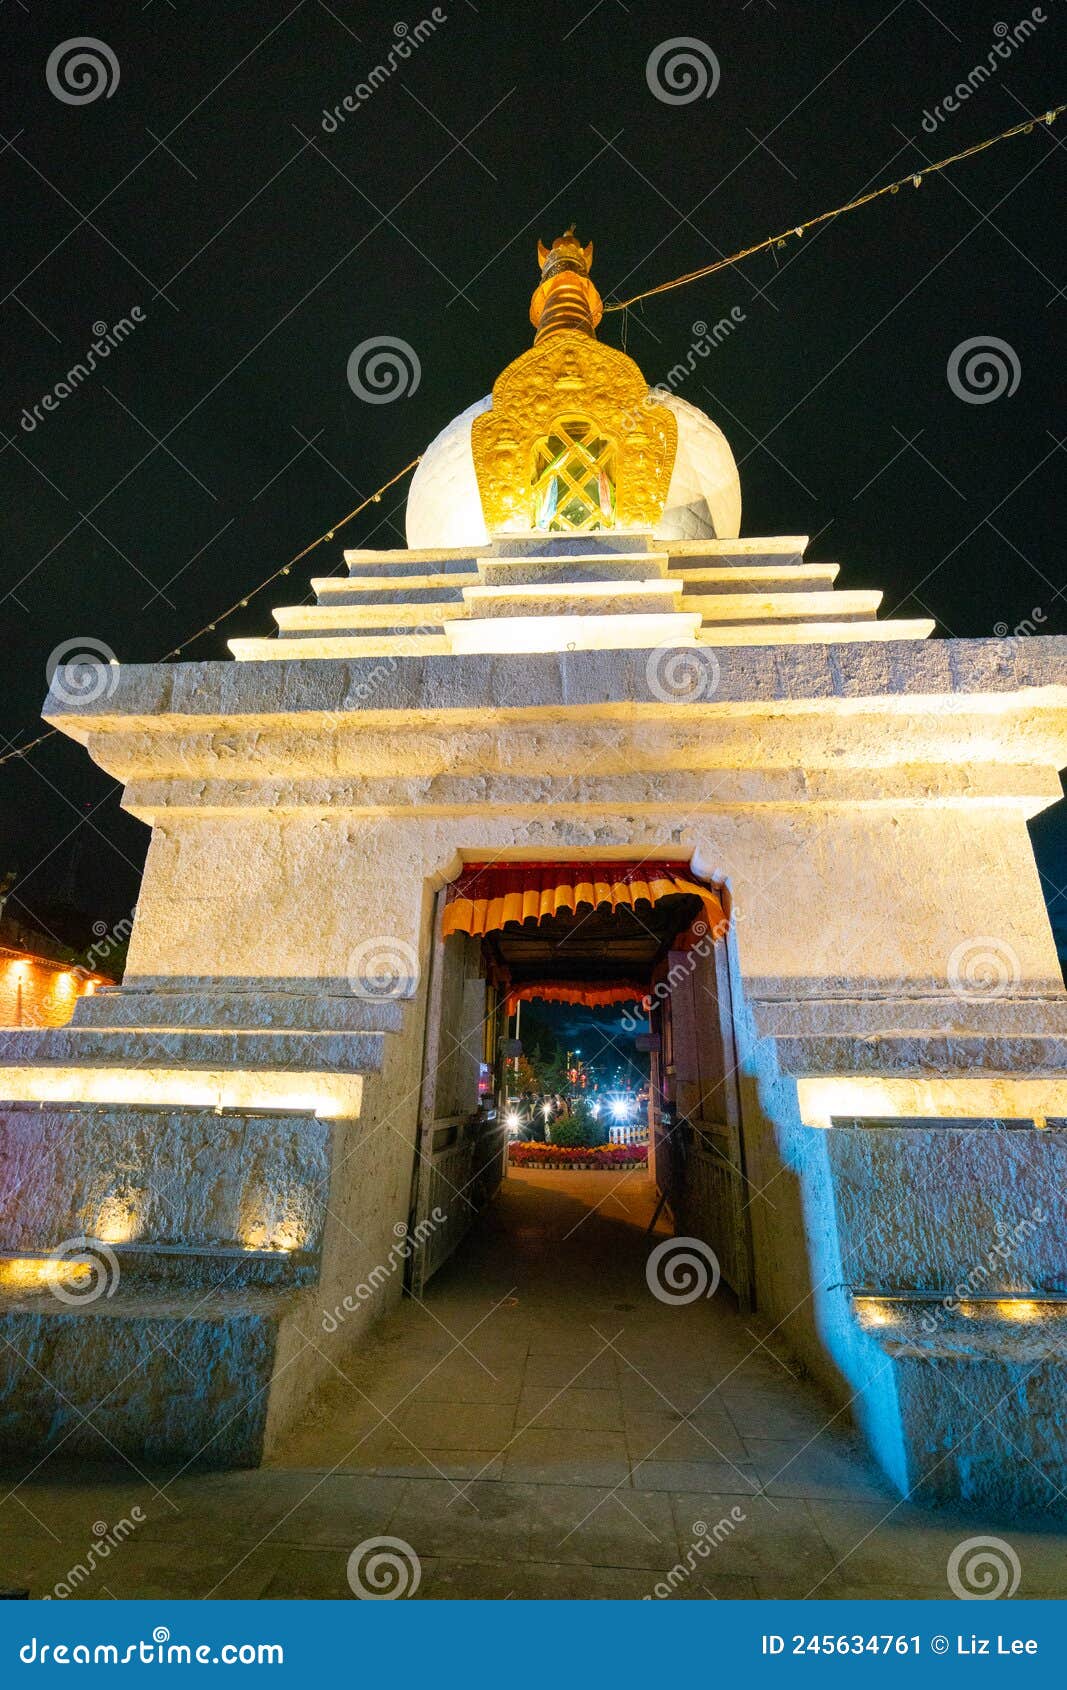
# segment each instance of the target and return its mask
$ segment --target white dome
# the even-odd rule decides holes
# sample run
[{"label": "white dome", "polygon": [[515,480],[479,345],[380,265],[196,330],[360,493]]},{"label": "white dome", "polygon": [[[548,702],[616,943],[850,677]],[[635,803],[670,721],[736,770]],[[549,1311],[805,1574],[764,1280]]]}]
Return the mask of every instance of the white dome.
[{"label": "white dome", "polygon": [[[724,434],[704,412],[672,393],[656,392],[656,398],[674,413],[678,426],[678,446],[664,513],[654,537],[672,539],[734,538],[739,535],[741,511],[740,485],[736,464]],[[491,397],[486,395],[450,422],[427,447],[410,486],[406,515],[406,535],[409,548],[426,550],[486,546],[488,541],[470,446],[473,418],[491,408]]]}]

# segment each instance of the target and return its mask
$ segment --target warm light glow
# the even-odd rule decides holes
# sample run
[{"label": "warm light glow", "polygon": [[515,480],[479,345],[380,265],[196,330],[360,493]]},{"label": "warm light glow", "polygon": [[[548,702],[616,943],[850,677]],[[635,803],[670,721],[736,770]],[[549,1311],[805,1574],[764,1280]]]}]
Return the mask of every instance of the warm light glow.
[{"label": "warm light glow", "polygon": [[141,1232],[138,1210],[145,1197],[144,1191],[127,1191],[109,1195],[101,1204],[92,1232],[93,1236],[108,1244],[123,1244],[135,1241]]},{"label": "warm light glow", "polygon": [[89,1279],[92,1273],[92,1267],[88,1262],[47,1258],[13,1257],[0,1262],[0,1284],[18,1289],[31,1289],[54,1283],[80,1283]]},{"label": "warm light glow", "polygon": [[896,1316],[884,1303],[871,1299],[859,1299],[856,1303],[856,1309],[865,1325],[877,1327],[885,1327],[895,1324]]},{"label": "warm light glow", "polygon": [[808,1127],[829,1128],[833,1119],[920,1118],[940,1119],[950,1124],[952,1117],[1041,1119],[1067,1117],[1067,1082],[1061,1079],[1034,1079],[964,1074],[932,1078],[899,1078],[884,1076],[799,1077],[797,1085],[801,1119]]},{"label": "warm light glow", "polygon": [[1028,1322],[1040,1319],[1045,1311],[1036,1301],[1023,1299],[1001,1299],[995,1305],[997,1313],[1007,1318]]},{"label": "warm light glow", "polygon": [[360,1075],[321,1072],[247,1071],[205,1071],[197,1073],[178,1069],[31,1067],[0,1066],[0,1095],[12,1100],[42,1102],[49,1104],[72,1102],[245,1109],[267,1108],[314,1114],[322,1119],[359,1115],[363,1081]]},{"label": "warm light glow", "polygon": [[283,1228],[273,1229],[264,1222],[248,1229],[242,1237],[244,1248],[249,1251],[270,1252],[281,1254],[288,1254],[300,1248],[303,1241],[293,1230]]},{"label": "warm light glow", "polygon": [[72,971],[67,970],[59,974],[56,980],[56,990],[65,994],[70,994],[76,990],[76,978]]},{"label": "warm light glow", "polygon": [[552,1111],[551,1106],[548,1102],[545,1102],[542,1107],[542,1113],[546,1121],[550,1119]]},{"label": "warm light glow", "polygon": [[517,1112],[513,1111],[509,1111],[505,1118],[505,1124],[509,1132],[516,1133],[519,1129],[521,1125],[521,1118]]}]

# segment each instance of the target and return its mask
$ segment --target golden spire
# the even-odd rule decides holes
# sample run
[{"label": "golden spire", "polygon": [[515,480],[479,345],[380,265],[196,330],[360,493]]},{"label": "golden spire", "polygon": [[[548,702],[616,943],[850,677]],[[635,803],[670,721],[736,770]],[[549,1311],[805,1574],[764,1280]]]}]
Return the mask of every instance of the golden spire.
[{"label": "golden spire", "polygon": [[490,408],[473,419],[470,444],[489,538],[507,534],[585,534],[606,529],[645,534],[655,529],[664,508],[676,452],[677,426],[673,412],[653,397],[637,364],[624,353],[597,341],[595,331],[603,313],[603,303],[589,276],[593,255],[592,243],[583,248],[571,228],[548,249],[537,243],[542,278],[531,302],[530,317],[536,331],[534,344],[507,366],[494,383]]},{"label": "golden spire", "polygon": [[603,314],[603,303],[596,288],[589,278],[593,255],[593,243],[583,248],[575,235],[573,225],[547,249],[538,240],[538,260],[541,266],[541,281],[531,300],[530,319],[536,330],[535,345],[551,334],[563,329],[575,330],[593,337]]}]

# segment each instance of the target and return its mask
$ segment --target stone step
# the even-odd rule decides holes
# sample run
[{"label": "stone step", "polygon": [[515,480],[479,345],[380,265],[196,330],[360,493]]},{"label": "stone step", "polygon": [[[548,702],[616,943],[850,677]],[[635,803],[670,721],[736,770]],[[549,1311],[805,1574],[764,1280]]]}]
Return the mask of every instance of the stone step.
[{"label": "stone step", "polygon": [[513,587],[525,585],[561,585],[569,583],[644,581],[654,578],[665,578],[668,572],[667,559],[661,555],[643,552],[628,555],[555,558],[484,559],[479,562],[479,579],[487,586]]},{"label": "stone step", "polygon": [[516,588],[502,585],[481,585],[463,589],[463,600],[469,618],[586,615],[644,616],[649,613],[672,614],[680,608],[680,596],[674,584],[653,579],[627,582],[546,583]]},{"label": "stone step", "polygon": [[653,541],[651,549],[668,553],[673,568],[677,563],[687,566],[700,565],[724,567],[746,567],[802,562],[809,540],[809,536],[779,536],[707,540],[678,541],[674,540]]},{"label": "stone step", "polygon": [[352,573],[372,575],[381,572],[402,576],[412,571],[419,572],[451,573],[455,570],[476,572],[478,559],[490,554],[490,548],[413,549],[373,550],[350,548],[344,551],[344,559]]},{"label": "stone step", "polygon": [[869,620],[874,618],[884,595],[879,591],[802,591],[787,593],[716,593],[710,594],[688,589],[680,601],[686,609],[699,610],[705,621],[748,623],[796,619],[811,623],[833,619]]},{"label": "stone step", "polygon": [[423,596],[428,592],[442,591],[448,596],[455,595],[462,586],[477,584],[481,577],[476,570],[455,571],[452,575],[414,572],[389,576],[315,577],[310,584],[319,602],[359,603],[367,601],[369,594],[380,594],[383,602],[404,594]]},{"label": "stone step", "polygon": [[833,997],[813,999],[764,999],[755,991],[749,999],[760,1036],[840,1036],[843,1030],[851,1036],[915,1034],[942,1036],[968,1033],[981,1036],[1000,1035],[1067,1034],[1067,997],[993,998],[982,1000],[946,997],[905,998],[888,996],[880,999]]},{"label": "stone step", "polygon": [[775,1040],[775,1050],[780,1069],[797,1077],[855,1076],[930,1077],[956,1076],[976,1073],[1042,1079],[1062,1079],[1067,1063],[1067,1035],[928,1035],[906,1031],[897,1035],[870,1035],[779,1036]]},{"label": "stone step", "polygon": [[416,602],[378,602],[379,595],[353,603],[278,607],[274,612],[281,638],[306,633],[332,633],[343,630],[378,629],[401,633],[407,628],[437,628],[445,620],[466,615],[463,598],[458,593],[446,602],[421,598]]},{"label": "stone step", "polygon": [[[1030,1299],[974,1303],[955,1299],[951,1281],[941,1302],[855,1298],[854,1319],[868,1353],[867,1376],[856,1393],[859,1418],[872,1423],[892,1401],[898,1423],[893,1476],[902,1493],[919,1505],[963,1507],[989,1518],[1017,1521],[1023,1511],[1039,1512],[1045,1521],[1064,1519],[1067,1487],[1067,1441],[1062,1427],[1067,1375],[1067,1313],[1061,1304]],[[1010,1586],[1013,1571],[1004,1563],[1004,1584]],[[1026,1565],[1023,1551],[1021,1594],[1025,1594]]]},{"label": "stone step", "polygon": [[0,1259],[26,1258],[26,1278],[33,1279],[33,1261],[80,1237],[98,1239],[117,1252],[126,1251],[136,1277],[203,1278],[201,1258],[231,1258],[231,1277],[240,1280],[247,1252],[256,1251],[260,1277],[264,1261],[285,1268],[284,1278],[295,1284],[311,1278],[321,1250],[335,1128],[312,1114],[174,1107],[152,1108],[118,1105],[0,1104]]},{"label": "stone step", "polygon": [[425,587],[416,583],[403,583],[397,587],[361,589],[346,582],[343,589],[326,595],[324,603],[326,607],[340,604],[369,605],[385,607],[423,603],[445,604],[462,602],[462,586],[478,584],[479,576],[472,575],[468,577],[457,577],[456,583],[445,586]]},{"label": "stone step", "polygon": [[765,592],[804,592],[833,585],[841,567],[835,563],[801,563],[793,565],[741,565],[731,568],[680,565],[669,570],[669,579],[681,579],[684,592],[724,593]]},{"label": "stone step", "polygon": [[332,1070],[350,1075],[379,1071],[384,1052],[384,1034],[367,1032],[223,1031],[185,1027],[170,1029],[131,1029],[70,1025],[60,1028],[15,1028],[0,1032],[0,1096],[4,1093],[3,1071],[16,1067],[129,1067],[132,1063],[143,1069],[220,1070]]},{"label": "stone step", "polygon": [[409,658],[451,655],[451,648],[444,634],[372,635],[304,636],[297,640],[254,637],[230,639],[227,643],[232,655],[241,662],[273,662],[312,659]]},{"label": "stone step", "polygon": [[646,553],[654,547],[649,533],[633,534],[601,530],[585,535],[554,533],[534,533],[498,536],[491,547],[477,555],[481,558],[506,559],[609,557]]},{"label": "stone step", "polygon": [[[270,1382],[293,1308],[293,1291],[120,1288],[114,1295],[68,1307],[48,1289],[24,1293],[0,1286],[0,1370],[0,1450],[21,1457],[60,1447],[72,1456],[112,1460],[116,1453],[141,1463],[186,1463],[225,1468],[257,1465],[263,1456]],[[165,1500],[158,1501],[159,1514],[170,1513]]]},{"label": "stone step", "polygon": [[[441,619],[448,632],[335,632],[331,634],[301,631],[287,638],[247,637],[228,640],[229,650],[238,661],[275,663],[297,659],[423,659],[466,651],[502,655],[513,652],[619,651],[651,648],[668,641],[714,647],[741,646],[766,647],[802,644],[831,646],[855,642],[926,641],[934,631],[934,620],[790,621],[741,624],[721,623],[701,628],[702,616],[681,613],[678,622],[666,617],[575,617],[502,619],[497,622]],[[528,623],[544,624],[534,632],[526,628]]]},{"label": "stone step", "polygon": [[228,991],[171,988],[167,990],[133,989],[128,982],[121,988],[100,991],[78,998],[70,1025],[74,1028],[231,1030],[252,1032],[377,1033],[399,1031],[402,1024],[402,1005],[399,1001],[292,991]]},{"label": "stone step", "polygon": [[541,615],[448,622],[445,633],[450,649],[457,654],[513,652],[543,653],[586,650],[650,650],[664,643],[691,645],[700,622],[699,615],[642,613],[638,615]]},{"label": "stone step", "polygon": [[857,641],[915,641],[928,639],[937,624],[932,620],[864,620],[855,622],[824,620],[805,622],[780,621],[751,624],[719,624],[704,628],[697,636],[697,644],[713,646],[736,645],[769,646],[789,644],[832,644]]}]

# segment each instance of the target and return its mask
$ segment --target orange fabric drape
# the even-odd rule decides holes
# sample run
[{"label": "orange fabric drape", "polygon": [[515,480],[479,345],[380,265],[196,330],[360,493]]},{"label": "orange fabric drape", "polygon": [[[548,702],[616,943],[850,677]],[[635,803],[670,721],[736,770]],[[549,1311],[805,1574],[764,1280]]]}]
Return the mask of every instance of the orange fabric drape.
[{"label": "orange fabric drape", "polygon": [[662,861],[610,862],[504,863],[470,864],[449,887],[443,919],[443,935],[461,932],[480,936],[500,929],[508,922],[538,921],[565,910],[573,914],[580,905],[631,907],[643,899],[651,903],[672,895],[691,894],[701,899],[710,927],[724,933],[728,920],[718,891],[689,877],[685,865]]},{"label": "orange fabric drape", "polygon": [[584,985],[580,983],[562,981],[527,983],[508,991],[505,1001],[505,1013],[509,1016],[514,1014],[519,1002],[537,999],[547,1001],[579,1004],[588,1007],[598,1007],[623,1003],[639,1003],[645,998],[648,988],[633,983],[595,984]]}]

